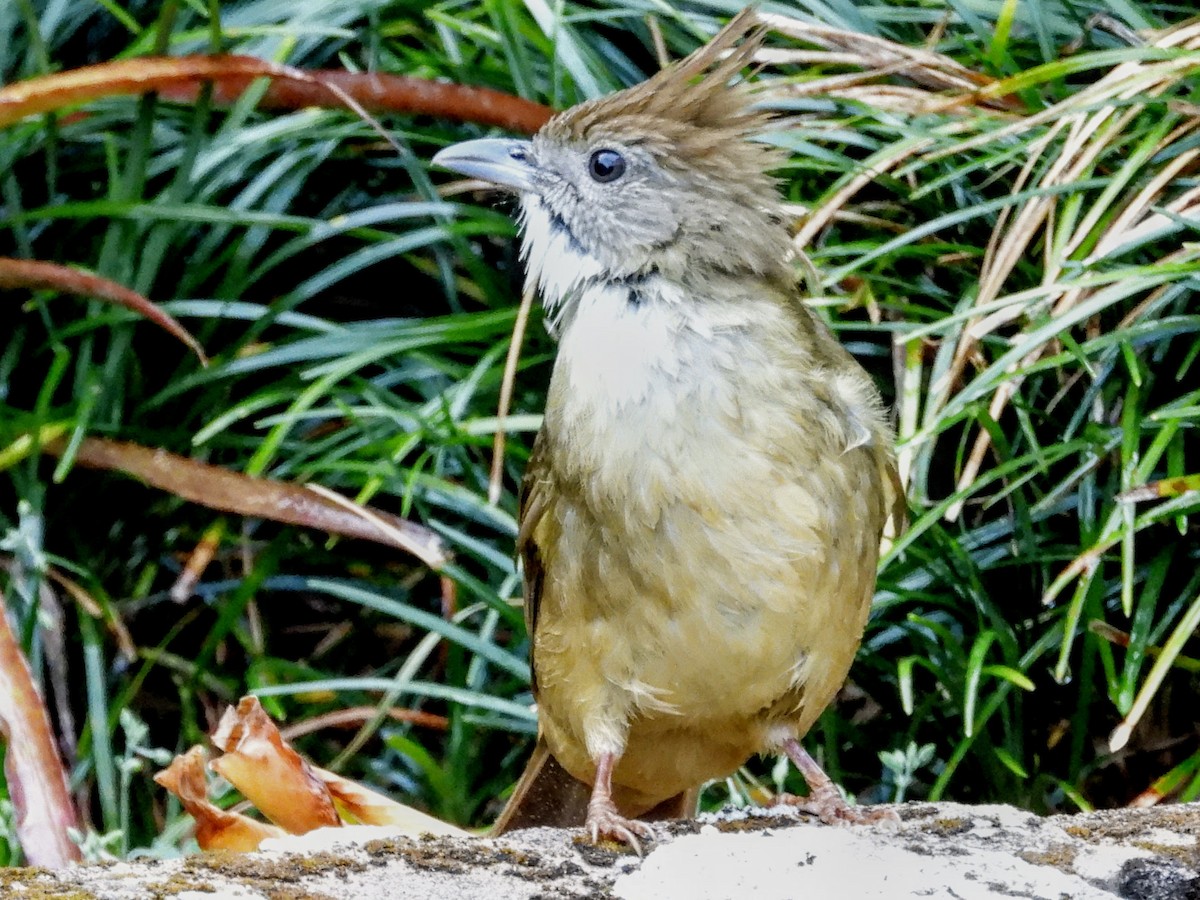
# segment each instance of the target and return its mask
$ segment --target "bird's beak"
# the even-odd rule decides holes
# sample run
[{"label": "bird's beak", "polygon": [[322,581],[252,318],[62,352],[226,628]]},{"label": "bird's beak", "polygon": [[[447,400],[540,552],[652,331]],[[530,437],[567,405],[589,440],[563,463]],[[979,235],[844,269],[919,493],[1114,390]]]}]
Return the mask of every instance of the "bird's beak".
[{"label": "bird's beak", "polygon": [[432,164],[464,175],[489,181],[499,186],[519,192],[535,190],[533,179],[532,148],[528,141],[505,139],[478,139],[452,145],[439,151],[432,159]]}]

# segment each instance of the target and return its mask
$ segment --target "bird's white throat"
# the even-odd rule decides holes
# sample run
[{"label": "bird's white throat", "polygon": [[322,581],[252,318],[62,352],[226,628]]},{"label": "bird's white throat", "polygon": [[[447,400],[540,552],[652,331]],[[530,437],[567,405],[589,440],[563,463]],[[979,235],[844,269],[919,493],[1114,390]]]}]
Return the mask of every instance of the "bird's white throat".
[{"label": "bird's white throat", "polygon": [[600,263],[582,247],[561,222],[557,222],[536,194],[522,194],[520,203],[521,255],[526,267],[526,287],[535,289],[540,296],[553,331],[566,301],[584,283],[602,278],[604,273]]}]

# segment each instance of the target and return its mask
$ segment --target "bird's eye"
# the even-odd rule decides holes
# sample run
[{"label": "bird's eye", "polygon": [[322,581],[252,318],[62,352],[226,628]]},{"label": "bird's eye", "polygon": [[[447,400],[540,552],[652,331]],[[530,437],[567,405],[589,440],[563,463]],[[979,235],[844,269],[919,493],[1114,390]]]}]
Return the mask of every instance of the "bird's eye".
[{"label": "bird's eye", "polygon": [[594,180],[601,183],[613,182],[624,174],[626,167],[625,158],[616,151],[609,149],[601,149],[593,152],[590,157],[588,163],[589,173]]}]

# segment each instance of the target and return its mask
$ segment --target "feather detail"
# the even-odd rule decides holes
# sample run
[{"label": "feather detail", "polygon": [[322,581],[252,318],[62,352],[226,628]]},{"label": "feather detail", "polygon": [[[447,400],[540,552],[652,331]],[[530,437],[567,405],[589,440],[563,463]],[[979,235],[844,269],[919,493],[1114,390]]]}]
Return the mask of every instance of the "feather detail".
[{"label": "feather detail", "polygon": [[775,180],[765,173],[782,165],[784,152],[764,143],[748,140],[768,128],[773,113],[756,105],[757,92],[750,82],[730,83],[751,61],[763,42],[767,30],[750,8],[737,15],[706,45],[642,83],[616,93],[575,106],[555,116],[540,133],[555,141],[592,143],[603,138],[640,135],[639,145],[651,149],[664,165],[683,167],[690,173],[710,175],[728,185],[735,173],[735,183],[751,189],[765,208],[778,206]]},{"label": "feather detail", "polygon": [[[730,85],[735,76],[751,63],[767,32],[751,9],[738,15],[707,44],[643,82],[625,90],[578,105],[557,115],[542,129],[545,134],[565,140],[589,140],[597,132],[626,131],[638,134],[650,120],[658,127],[667,126],[671,138],[684,141],[676,146],[675,155],[690,160],[733,148],[749,154],[734,168],[748,173],[767,169],[778,163],[779,151],[764,145],[742,148],[746,138],[761,132],[770,124],[772,112],[755,105],[756,91],[748,81]],[[728,176],[728,160],[718,163]]]}]

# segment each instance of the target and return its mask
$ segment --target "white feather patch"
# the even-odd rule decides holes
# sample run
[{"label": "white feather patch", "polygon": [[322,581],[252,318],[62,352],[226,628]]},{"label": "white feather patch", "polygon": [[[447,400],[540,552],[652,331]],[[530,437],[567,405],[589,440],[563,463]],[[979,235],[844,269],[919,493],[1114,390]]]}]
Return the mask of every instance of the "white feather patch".
[{"label": "white feather patch", "polygon": [[552,218],[539,196],[532,194],[522,194],[520,220],[522,233],[521,254],[526,266],[526,286],[535,286],[550,317],[550,325],[554,331],[566,301],[581,285],[602,275],[601,266],[593,256],[586,254],[563,227],[554,227]]},{"label": "white feather patch", "polygon": [[673,400],[678,389],[673,384],[679,377],[680,357],[677,333],[681,325],[679,314],[658,295],[653,301],[635,306],[629,302],[629,287],[604,282],[582,291],[574,301],[570,327],[563,336],[558,365],[568,379],[567,386],[572,404],[612,422],[625,408],[666,396]]}]

